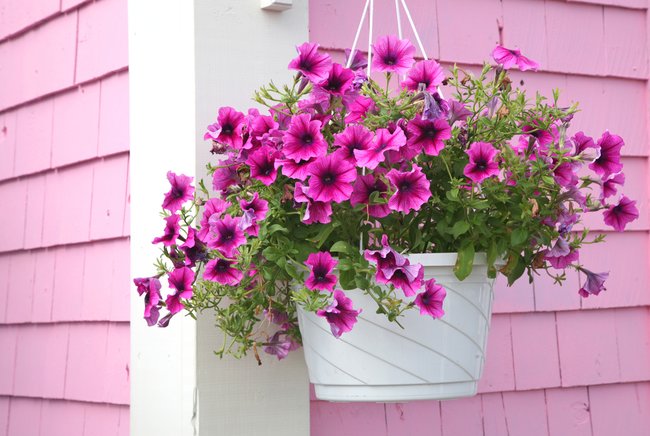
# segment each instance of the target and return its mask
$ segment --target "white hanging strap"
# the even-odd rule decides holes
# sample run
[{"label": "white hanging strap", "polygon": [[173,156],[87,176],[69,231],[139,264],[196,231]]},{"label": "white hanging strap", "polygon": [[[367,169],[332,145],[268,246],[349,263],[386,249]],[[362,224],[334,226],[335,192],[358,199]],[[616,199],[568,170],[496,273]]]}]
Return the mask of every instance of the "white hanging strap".
[{"label": "white hanging strap", "polygon": [[373,29],[374,15],[374,0],[370,0],[370,6],[369,25],[368,48],[368,52],[367,61],[368,59],[367,68],[367,75],[369,79],[371,74],[372,46]]},{"label": "white hanging strap", "polygon": [[403,35],[401,23],[401,16],[399,4],[399,0],[395,0],[395,4],[396,18],[397,22],[398,36],[400,40],[403,39]]},{"label": "white hanging strap", "polygon": [[408,20],[422,54],[424,59],[428,61],[428,57],[425,50],[421,40],[418,32],[415,26],[409,10],[405,0],[400,0],[403,7]]},{"label": "white hanging strap", "polygon": [[371,0],[366,0],[366,2],[362,14],[361,18],[359,22],[349,57],[347,61],[346,68],[350,68],[356,53],[356,49],[362,26],[366,16]]}]

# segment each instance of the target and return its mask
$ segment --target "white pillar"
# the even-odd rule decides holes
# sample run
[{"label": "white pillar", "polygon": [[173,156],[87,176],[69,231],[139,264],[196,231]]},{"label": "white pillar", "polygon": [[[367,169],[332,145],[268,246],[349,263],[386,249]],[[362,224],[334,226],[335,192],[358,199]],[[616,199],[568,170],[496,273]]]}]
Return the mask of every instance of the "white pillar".
[{"label": "white pillar", "polygon": [[[163,194],[169,189],[165,177],[168,169],[189,175],[202,175],[210,146],[201,139],[205,126],[215,120],[217,107],[228,105],[244,110],[253,104],[250,98],[258,86],[272,79],[279,83],[290,79],[286,66],[295,53],[294,46],[307,40],[307,0],[295,0],[292,8],[282,12],[262,11],[259,0],[161,0],[154,2],[129,0],[129,52],[131,147],[130,175],[131,197],[131,268],[133,277],[152,274],[157,248],[149,243],[165,226],[158,215]],[[217,333],[209,314],[195,322],[186,317],[176,316],[168,329],[148,328],[142,318],[143,302],[133,290],[131,317],[131,434],[167,436],[204,435],[309,435],[309,400],[307,376],[301,352],[278,364],[268,357],[261,368],[251,358],[238,361],[231,358],[219,359],[211,352],[219,346]]]}]

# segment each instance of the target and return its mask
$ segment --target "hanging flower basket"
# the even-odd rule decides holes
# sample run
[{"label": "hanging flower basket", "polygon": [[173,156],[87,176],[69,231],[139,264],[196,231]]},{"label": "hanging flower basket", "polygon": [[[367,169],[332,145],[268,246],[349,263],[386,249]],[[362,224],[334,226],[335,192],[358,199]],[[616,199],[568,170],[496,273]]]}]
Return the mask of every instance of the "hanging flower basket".
[{"label": "hanging flower basket", "polygon": [[[372,60],[353,48],[345,66],[336,63],[314,43],[303,43],[288,67],[296,73],[288,85],[269,84],[255,93],[255,101],[269,112],[250,109],[245,113],[223,106],[205,135],[216,158],[206,166],[212,190],[202,180],[195,189],[192,178],[168,172],[171,188],[163,200],[164,232],[152,241],[163,246],[155,275],[134,280],[139,293],[144,296],[146,322],[165,328],[178,313],[214,312],[216,324],[226,339],[217,356],[253,354],[261,364],[263,352],[281,359],[304,343],[309,373],[319,398],[341,401],[398,401],[473,395],[483,366],[492,297],[492,280],[501,273],[510,285],[523,276],[548,274],[561,284],[566,268],[574,268],[587,278],[578,292],[584,297],[602,292],[607,273],[595,274],[580,265],[579,248],[604,239],[577,228],[585,214],[601,211],[605,222],[620,231],[639,215],[633,200],[616,194],[624,180],[620,156],[623,139],[607,130],[596,142],[582,132],[568,133],[576,107],[560,107],[557,96],[531,99],[510,81],[508,69],[535,70],[538,64],[515,51],[499,46],[493,51],[493,60],[476,73],[454,67],[447,73],[435,60],[414,60],[415,47],[407,40],[385,35],[372,45]],[[163,297],[161,277],[172,290]]]}]

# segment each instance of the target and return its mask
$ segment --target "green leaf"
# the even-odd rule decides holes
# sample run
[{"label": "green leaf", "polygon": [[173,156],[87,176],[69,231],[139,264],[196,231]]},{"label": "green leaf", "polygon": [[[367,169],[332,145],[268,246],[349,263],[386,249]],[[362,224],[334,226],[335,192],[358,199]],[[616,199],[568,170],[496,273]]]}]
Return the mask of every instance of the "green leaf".
[{"label": "green leaf", "polygon": [[307,240],[316,243],[316,248],[320,248],[323,244],[329,237],[332,232],[339,226],[341,225],[338,221],[327,225],[323,225],[321,231],[314,237]]},{"label": "green leaf", "polygon": [[454,272],[457,278],[461,281],[468,277],[471,273],[473,268],[473,264],[475,253],[475,249],[473,243],[470,241],[464,243],[459,250],[457,259],[456,263],[454,267]]},{"label": "green leaf", "polygon": [[488,278],[492,278],[492,279],[496,278],[497,271],[495,265],[494,265],[498,255],[498,251],[496,241],[492,240],[489,245],[487,251]]},{"label": "green leaf", "polygon": [[349,243],[345,241],[339,241],[335,243],[334,243],[330,249],[329,251],[331,252],[340,253],[353,253],[353,249]]},{"label": "green leaf", "polygon": [[459,221],[454,224],[454,225],[451,230],[451,234],[456,238],[465,233],[469,230],[470,226],[469,222],[463,221]]},{"label": "green leaf", "polygon": [[526,267],[525,261],[521,255],[515,255],[516,260],[515,264],[507,275],[508,285],[511,286],[516,280],[522,276],[525,271]]},{"label": "green leaf", "polygon": [[524,228],[516,228],[511,234],[511,245],[513,246],[517,246],[521,244],[527,240],[528,238],[528,231]]},{"label": "green leaf", "polygon": [[287,233],[288,235],[289,231],[286,228],[278,224],[274,224],[268,227],[268,233],[271,234],[278,232]]},{"label": "green leaf", "polygon": [[356,284],[355,280],[356,274],[354,270],[349,270],[345,271],[340,271],[339,276],[339,282],[341,287],[345,290],[350,290],[356,288]]}]

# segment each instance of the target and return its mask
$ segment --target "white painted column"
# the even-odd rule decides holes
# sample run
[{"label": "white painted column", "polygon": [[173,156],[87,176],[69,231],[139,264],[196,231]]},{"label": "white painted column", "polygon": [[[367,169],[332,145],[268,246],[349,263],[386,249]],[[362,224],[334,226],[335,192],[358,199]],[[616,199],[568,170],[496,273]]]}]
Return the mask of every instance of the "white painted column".
[{"label": "white painted column", "polygon": [[[195,5],[196,22],[197,90],[197,130],[201,131],[216,118],[217,109],[221,106],[232,106],[245,113],[248,107],[258,106],[252,100],[254,90],[271,80],[277,84],[288,83],[293,76],[287,69],[288,62],[296,56],[295,46],[308,40],[307,0],[294,0],[291,8],[282,12],[262,11],[259,0],[196,0]],[[231,358],[218,359],[212,352],[220,346],[222,338],[215,330],[212,316],[204,316],[198,322],[198,371],[200,431],[202,435],[265,435],[302,436],[309,435],[309,390],[308,378],[301,349],[279,363],[275,357],[262,354],[263,364],[260,368],[252,356],[238,361]],[[203,172],[205,163],[215,158],[209,154],[210,143],[200,141],[197,154],[197,173]]]},{"label": "white painted column", "polygon": [[[210,145],[201,141],[205,126],[214,121],[218,106],[231,105],[243,111],[253,104],[251,97],[258,86],[272,79],[279,83],[290,80],[287,63],[296,55],[294,46],[308,40],[307,0],[293,0],[293,7],[281,13],[260,10],[260,0],[160,0],[153,2],[129,0],[129,53],[131,145],[130,175],[131,199],[131,275],[137,277],[152,274],[157,249],[149,242],[165,227],[158,215],[164,192],[169,189],[165,176],[168,169],[189,175],[203,175]],[[253,358],[238,361],[230,358],[220,360],[211,352],[219,347],[220,338],[209,314],[195,322],[186,317],[176,316],[168,329],[148,328],[142,318],[143,302],[133,290],[131,308],[131,434],[135,436],[236,435],[309,435],[309,399],[306,369],[300,352],[277,364],[270,355],[259,368]]]}]

